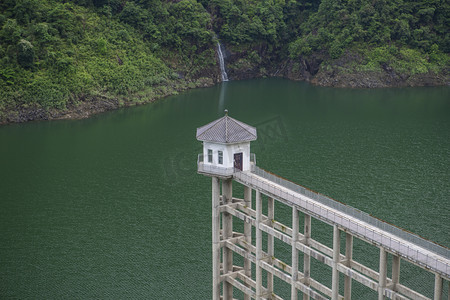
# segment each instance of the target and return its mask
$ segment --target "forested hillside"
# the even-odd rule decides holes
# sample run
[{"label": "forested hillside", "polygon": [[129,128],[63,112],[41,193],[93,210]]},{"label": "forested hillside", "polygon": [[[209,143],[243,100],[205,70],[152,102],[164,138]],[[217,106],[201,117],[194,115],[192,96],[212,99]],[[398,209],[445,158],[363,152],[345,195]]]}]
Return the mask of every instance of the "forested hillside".
[{"label": "forested hillside", "polygon": [[301,80],[309,80],[321,85],[362,87],[448,84],[450,41],[450,5],[448,1],[430,0],[403,1],[381,0],[257,0],[197,0],[169,1],[147,0],[75,0],[69,1],[47,0],[3,0],[0,4],[0,123],[64,117],[81,117],[90,113],[152,100],[188,88],[211,85],[219,80],[215,49],[217,37],[227,49],[227,69],[232,79],[266,76],[281,76]]}]

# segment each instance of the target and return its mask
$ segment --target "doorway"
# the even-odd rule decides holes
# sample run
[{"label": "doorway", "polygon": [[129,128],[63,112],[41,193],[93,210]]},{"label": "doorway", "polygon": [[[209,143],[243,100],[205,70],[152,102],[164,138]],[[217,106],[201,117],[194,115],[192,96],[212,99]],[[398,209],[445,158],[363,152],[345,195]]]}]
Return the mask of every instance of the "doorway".
[{"label": "doorway", "polygon": [[234,165],[235,171],[238,170],[242,171],[243,169],[243,154],[242,152],[240,153],[235,153],[234,156]]}]

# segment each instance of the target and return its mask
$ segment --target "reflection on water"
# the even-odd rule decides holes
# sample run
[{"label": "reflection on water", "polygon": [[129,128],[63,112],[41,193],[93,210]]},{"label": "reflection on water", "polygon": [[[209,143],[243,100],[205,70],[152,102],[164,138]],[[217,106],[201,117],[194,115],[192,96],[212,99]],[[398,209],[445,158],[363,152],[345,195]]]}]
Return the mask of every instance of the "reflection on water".
[{"label": "reflection on water", "polygon": [[228,81],[227,81],[220,83],[220,92],[218,110],[218,116],[223,115],[223,113],[226,107],[225,108],[226,96],[226,92]]}]

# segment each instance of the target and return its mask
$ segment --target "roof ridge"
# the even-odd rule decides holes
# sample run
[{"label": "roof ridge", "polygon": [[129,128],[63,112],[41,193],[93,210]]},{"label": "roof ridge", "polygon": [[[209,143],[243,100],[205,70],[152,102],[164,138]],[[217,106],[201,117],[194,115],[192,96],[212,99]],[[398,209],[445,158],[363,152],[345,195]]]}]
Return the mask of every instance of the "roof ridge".
[{"label": "roof ridge", "polygon": [[228,113],[224,116],[225,120],[225,142],[228,142],[229,141],[228,136],[228,122],[229,116],[228,118]]}]

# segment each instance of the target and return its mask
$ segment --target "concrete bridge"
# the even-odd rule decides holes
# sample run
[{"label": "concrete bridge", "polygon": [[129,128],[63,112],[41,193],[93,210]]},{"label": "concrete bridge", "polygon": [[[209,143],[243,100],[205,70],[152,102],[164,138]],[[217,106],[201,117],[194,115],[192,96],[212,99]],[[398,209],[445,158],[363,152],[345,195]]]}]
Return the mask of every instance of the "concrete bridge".
[{"label": "concrete bridge", "polygon": [[[434,274],[434,300],[442,300],[445,286],[450,296],[450,250],[384,222],[358,210],[300,186],[257,167],[254,154],[244,155],[249,161],[242,161],[243,154],[236,156],[235,152],[227,153],[227,149],[219,150],[221,157],[228,155],[235,158],[235,165],[231,167],[213,163],[212,152],[205,148],[198,160],[198,173],[212,177],[212,233],[213,299],[233,299],[233,289],[241,291],[245,299],[283,299],[275,293],[274,276],[291,285],[290,299],[343,299],[347,300],[352,299],[352,282],[356,282],[377,293],[379,299],[432,299],[401,283],[401,261],[406,261]],[[379,249],[378,270],[373,269],[353,259],[353,242],[355,237],[367,243],[368,247],[375,247]],[[332,249],[311,237],[311,221],[312,217],[333,227]],[[311,257],[331,268],[331,287],[311,275]],[[292,227],[280,223],[275,218],[275,200],[292,210]],[[277,258],[274,245],[276,240],[285,243],[291,250],[291,261],[287,262]],[[244,186],[244,192],[242,198],[233,196],[233,181]],[[243,232],[237,232],[233,226],[233,220],[243,222]],[[267,197],[267,215],[262,214],[262,197]],[[236,265],[233,254],[241,256],[242,265]],[[388,258],[389,254],[392,258],[390,277],[388,275]],[[240,132],[240,137],[247,140],[253,138]],[[227,124],[224,128],[228,135],[231,127]],[[204,127],[197,132],[203,133],[210,129]],[[341,243],[345,245],[345,252],[341,254]],[[300,231],[300,214],[304,222]],[[268,243],[263,252],[263,239]],[[214,141],[208,140],[207,148]],[[252,240],[252,229],[256,237]],[[215,131],[213,137],[218,138]],[[234,151],[239,148],[234,145]],[[340,284],[340,278],[344,283]],[[301,256],[303,261],[299,262]]]}]

